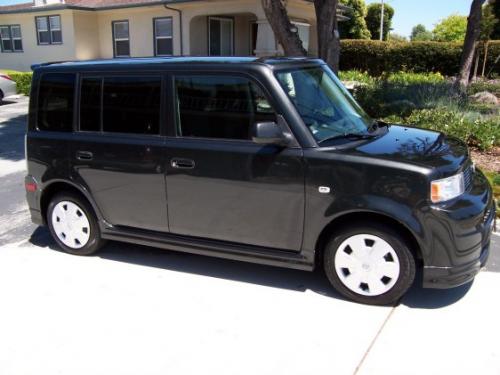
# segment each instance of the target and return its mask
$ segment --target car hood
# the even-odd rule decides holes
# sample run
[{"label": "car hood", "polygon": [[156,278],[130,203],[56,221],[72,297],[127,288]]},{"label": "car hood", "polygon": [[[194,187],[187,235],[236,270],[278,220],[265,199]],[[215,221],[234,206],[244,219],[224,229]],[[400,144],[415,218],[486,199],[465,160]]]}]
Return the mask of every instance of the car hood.
[{"label": "car hood", "polygon": [[447,136],[442,133],[416,128],[394,125],[390,125],[385,133],[373,139],[360,143],[348,151],[348,153],[357,155],[373,157],[394,161],[405,162],[420,166],[438,169],[441,174],[448,175],[455,173],[469,159],[468,149],[465,143],[456,138]]}]

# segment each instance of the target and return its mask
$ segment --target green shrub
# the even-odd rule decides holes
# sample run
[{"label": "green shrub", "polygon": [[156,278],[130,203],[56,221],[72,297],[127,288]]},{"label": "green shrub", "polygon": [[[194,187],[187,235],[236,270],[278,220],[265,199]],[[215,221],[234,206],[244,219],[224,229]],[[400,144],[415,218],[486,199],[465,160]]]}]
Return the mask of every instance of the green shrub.
[{"label": "green shrub", "polygon": [[17,85],[17,91],[19,94],[28,95],[30,94],[31,87],[32,73],[11,73],[10,76],[16,83]]},{"label": "green shrub", "polygon": [[493,185],[498,186],[500,186],[500,174],[495,174],[492,179],[492,181]]},{"label": "green shrub", "polygon": [[498,118],[469,117],[466,112],[461,112],[444,108],[415,110],[405,121],[414,126],[439,131],[461,139],[468,143],[469,145],[474,146],[481,150],[486,150],[496,145],[500,145],[500,123]]},{"label": "green shrub", "polygon": [[465,105],[467,98],[454,90],[451,83],[444,81],[440,83],[395,84],[385,80],[380,80],[372,86],[362,86],[357,88],[354,92],[354,96],[369,115],[376,118],[380,118],[394,115],[403,116],[407,116],[409,111],[416,109],[432,108],[438,106],[450,106],[455,107]]},{"label": "green shrub", "polygon": [[339,73],[339,77],[343,82],[350,81],[354,81],[370,85],[374,83],[376,79],[371,76],[366,72],[364,72],[356,70],[351,70],[347,71],[340,71]]},{"label": "green shrub", "polygon": [[495,82],[497,83],[486,81],[478,81],[470,84],[468,88],[468,95],[472,95],[479,92],[486,91],[487,91],[494,94],[498,97],[500,97],[500,82]]},{"label": "green shrub", "polygon": [[442,83],[445,81],[445,77],[439,72],[423,73],[405,72],[401,71],[401,72],[390,73],[386,78],[387,82],[396,84],[401,85],[424,84],[433,84]]},{"label": "green shrub", "polygon": [[[381,118],[390,123],[405,123],[424,128],[440,131],[462,139],[470,145],[482,150],[486,150],[494,146],[500,145],[500,109],[487,105],[482,105],[471,102],[467,94],[463,94],[454,89],[452,82],[446,80],[438,73],[434,74],[412,73],[391,73],[385,74],[374,80],[372,85],[358,86],[354,91],[354,96],[369,115],[375,118]],[[485,91],[477,87],[471,90]]]},{"label": "green shrub", "polygon": [[347,71],[339,71],[339,78],[343,81],[356,81],[368,85],[372,85],[381,81],[402,85],[420,84],[427,83],[441,83],[445,81],[445,78],[440,72],[434,73],[435,72],[425,73],[403,72],[403,71],[392,73],[386,73],[378,77],[373,77],[366,71],[363,72],[358,70],[351,70]]},{"label": "green shrub", "polygon": [[[357,70],[367,72],[374,76],[379,76],[385,73],[404,71],[423,72],[438,72],[447,76],[453,76],[458,73],[462,47],[462,43],[444,42],[413,42],[409,43],[376,41],[372,40],[341,40],[341,47],[340,70]],[[500,53],[500,41],[491,41],[489,47],[487,66],[487,72],[493,67],[493,74],[498,74],[500,70],[500,63],[494,64],[496,58]]]},{"label": "green shrub", "polygon": [[488,171],[483,170],[491,185],[492,185],[493,191],[497,206],[497,217],[500,218],[500,174],[496,172]]}]

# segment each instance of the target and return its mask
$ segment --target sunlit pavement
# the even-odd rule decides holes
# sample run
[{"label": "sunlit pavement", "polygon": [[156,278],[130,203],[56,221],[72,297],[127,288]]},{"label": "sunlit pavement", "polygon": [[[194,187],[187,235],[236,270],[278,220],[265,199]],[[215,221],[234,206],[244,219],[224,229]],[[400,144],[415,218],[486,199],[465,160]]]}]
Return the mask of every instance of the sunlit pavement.
[{"label": "sunlit pavement", "polygon": [[371,307],[348,302],[331,289],[321,272],[310,273],[229,261],[112,242],[96,257],[76,257],[59,252],[46,229],[36,227],[30,223],[24,200],[24,153],[22,142],[26,103],[23,108],[5,112],[6,106],[0,106],[0,262],[0,375],[35,374],[102,375],[129,374],[273,374],[500,374],[500,310],[499,235],[493,235],[492,255],[485,270],[478,275],[474,283],[452,290],[425,290],[415,285],[398,307]]}]

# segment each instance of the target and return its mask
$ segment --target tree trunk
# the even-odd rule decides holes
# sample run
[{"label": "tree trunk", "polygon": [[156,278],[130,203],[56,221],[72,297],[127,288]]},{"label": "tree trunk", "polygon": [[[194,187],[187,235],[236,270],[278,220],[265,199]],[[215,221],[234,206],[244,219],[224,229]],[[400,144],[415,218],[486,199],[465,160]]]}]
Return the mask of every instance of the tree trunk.
[{"label": "tree trunk", "polygon": [[340,43],[337,20],[337,12],[336,14],[338,0],[314,0],[317,24],[318,44],[318,56],[322,59],[331,67],[333,71],[337,73],[339,68],[340,47]]},{"label": "tree trunk", "polygon": [[303,47],[302,43],[297,32],[292,31],[294,26],[291,23],[283,0],[262,0],[262,6],[265,12],[266,17],[274,33],[277,40],[283,48],[286,56],[306,56],[307,52]]},{"label": "tree trunk", "polygon": [[484,77],[486,68],[487,61],[488,55],[489,41],[486,41],[484,45],[484,58],[482,67],[482,71],[481,76]]},{"label": "tree trunk", "polygon": [[475,60],[473,73],[472,78],[472,82],[475,82],[477,79],[477,75],[479,67],[480,54],[480,50],[476,47]]},{"label": "tree trunk", "polygon": [[470,12],[468,19],[466,35],[463,48],[460,64],[460,71],[454,84],[464,92],[469,83],[470,74],[477,40],[480,34],[482,11],[482,6],[485,0],[473,0],[471,5]]}]

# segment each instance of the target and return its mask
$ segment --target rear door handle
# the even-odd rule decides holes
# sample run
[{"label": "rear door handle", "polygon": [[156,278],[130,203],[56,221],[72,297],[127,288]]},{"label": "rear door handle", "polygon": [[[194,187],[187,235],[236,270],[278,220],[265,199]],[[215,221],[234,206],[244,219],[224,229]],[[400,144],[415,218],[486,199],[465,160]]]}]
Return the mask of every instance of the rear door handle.
[{"label": "rear door handle", "polygon": [[171,161],[171,165],[173,168],[182,169],[192,169],[195,167],[195,163],[194,160],[189,159],[177,158],[173,158]]},{"label": "rear door handle", "polygon": [[93,155],[92,152],[84,151],[77,151],[76,156],[77,159],[80,160],[85,161],[89,161],[93,159]]}]

